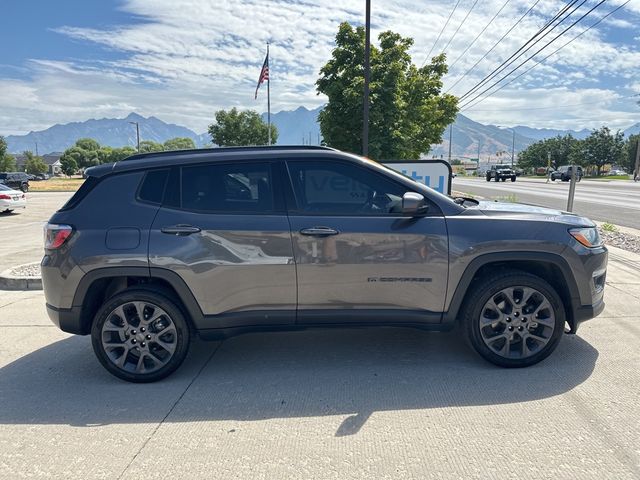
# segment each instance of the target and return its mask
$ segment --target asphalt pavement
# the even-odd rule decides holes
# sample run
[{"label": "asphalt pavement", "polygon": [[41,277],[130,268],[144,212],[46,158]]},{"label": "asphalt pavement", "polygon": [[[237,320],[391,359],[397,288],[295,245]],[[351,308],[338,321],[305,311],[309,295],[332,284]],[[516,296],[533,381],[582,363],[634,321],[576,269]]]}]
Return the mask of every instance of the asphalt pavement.
[{"label": "asphalt pavement", "polygon": [[[573,211],[597,221],[607,222],[633,228],[640,229],[640,182],[583,180],[577,184]],[[488,199],[500,199],[559,209],[566,210],[569,187],[569,183],[558,181],[546,183],[546,179],[526,178],[518,178],[516,182],[487,182],[484,178],[458,177],[452,181],[452,188],[457,191],[482,196]]]},{"label": "asphalt pavement", "polygon": [[43,253],[43,226],[53,213],[62,206],[74,194],[71,192],[39,192],[35,193],[27,193],[27,208],[23,210],[17,210],[12,213],[0,213],[0,263],[0,272],[21,264],[36,262],[42,259]]}]

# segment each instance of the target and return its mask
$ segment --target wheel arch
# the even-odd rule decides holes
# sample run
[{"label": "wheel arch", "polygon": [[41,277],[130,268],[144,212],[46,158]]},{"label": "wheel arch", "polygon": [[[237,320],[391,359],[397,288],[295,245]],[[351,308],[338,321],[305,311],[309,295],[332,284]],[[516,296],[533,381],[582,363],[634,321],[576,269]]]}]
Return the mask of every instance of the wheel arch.
[{"label": "wheel arch", "polygon": [[176,302],[185,315],[191,327],[195,328],[201,321],[203,314],[198,304],[190,291],[180,276],[174,272],[161,268],[133,267],[108,267],[93,270],[86,274],[80,282],[74,296],[73,303],[74,307],[80,308],[80,319],[82,334],[90,333],[93,320],[97,311],[104,302],[123,290],[133,287],[138,287],[161,293]]},{"label": "wheel arch", "polygon": [[443,323],[457,323],[459,315],[470,290],[475,283],[488,275],[501,270],[516,270],[532,274],[544,280],[554,288],[563,302],[567,321],[572,329],[576,326],[573,305],[579,302],[579,291],[570,267],[564,258],[557,254],[538,252],[501,252],[492,254],[486,254],[476,258],[466,268],[456,288],[451,300],[448,311],[443,315]]}]

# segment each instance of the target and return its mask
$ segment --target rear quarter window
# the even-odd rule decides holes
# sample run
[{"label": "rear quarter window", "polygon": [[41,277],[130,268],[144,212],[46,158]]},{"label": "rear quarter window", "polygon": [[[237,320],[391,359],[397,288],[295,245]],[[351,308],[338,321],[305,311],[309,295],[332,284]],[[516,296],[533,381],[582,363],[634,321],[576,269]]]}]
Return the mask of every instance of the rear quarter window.
[{"label": "rear quarter window", "polygon": [[147,172],[141,183],[138,193],[138,199],[142,201],[157,204],[161,204],[164,195],[165,187],[168,175],[168,169],[156,170]]},{"label": "rear quarter window", "polygon": [[100,181],[97,177],[89,176],[83,183],[73,196],[67,201],[59,211],[64,211],[69,210],[73,208],[79,204]]}]

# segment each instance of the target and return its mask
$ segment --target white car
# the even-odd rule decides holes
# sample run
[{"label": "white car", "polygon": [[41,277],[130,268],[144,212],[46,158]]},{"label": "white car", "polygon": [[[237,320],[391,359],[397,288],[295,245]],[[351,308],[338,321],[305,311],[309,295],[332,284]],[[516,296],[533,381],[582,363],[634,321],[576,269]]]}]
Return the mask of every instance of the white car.
[{"label": "white car", "polygon": [[21,191],[12,189],[4,184],[0,184],[0,212],[10,212],[18,208],[26,208],[27,201],[25,193]]}]

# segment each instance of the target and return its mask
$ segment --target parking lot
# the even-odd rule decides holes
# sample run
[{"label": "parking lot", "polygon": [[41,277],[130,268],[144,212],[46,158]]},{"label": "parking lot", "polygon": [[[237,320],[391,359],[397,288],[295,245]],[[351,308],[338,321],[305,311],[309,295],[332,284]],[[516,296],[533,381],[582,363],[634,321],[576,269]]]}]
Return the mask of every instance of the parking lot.
[{"label": "parking lot", "polygon": [[[186,362],[175,374],[162,382],[144,385],[121,382],[107,373],[94,357],[88,337],[74,337],[55,329],[46,316],[42,291],[0,292],[0,478],[242,478],[253,479],[446,478],[511,479],[640,478],[640,352],[640,256],[611,248],[605,313],[584,325],[577,336],[565,336],[557,351],[544,362],[526,369],[504,370],[486,363],[464,345],[457,333],[430,333],[398,328],[335,330],[243,335],[223,342],[197,342]],[[46,193],[30,195],[27,212],[1,217],[0,270],[41,257],[41,225],[70,194]]]}]

